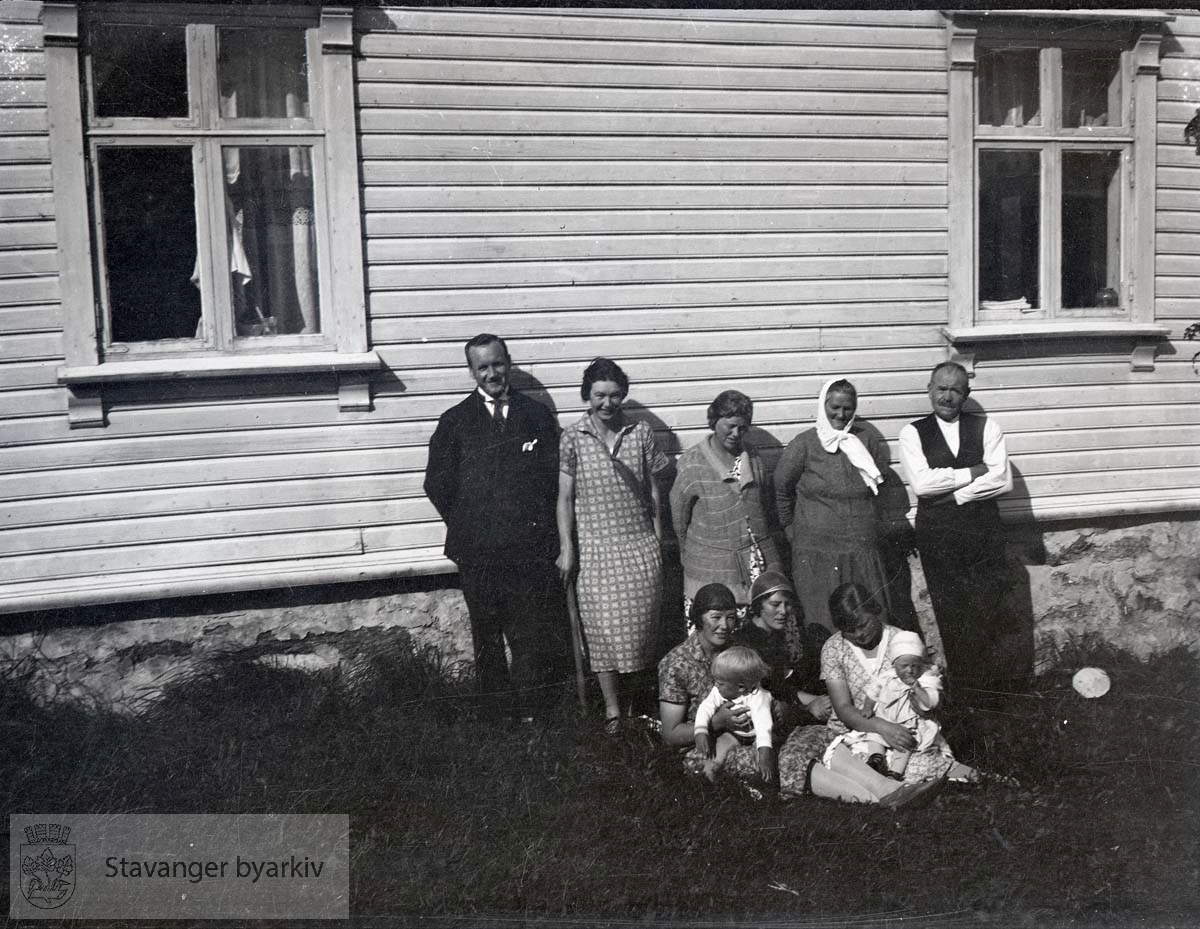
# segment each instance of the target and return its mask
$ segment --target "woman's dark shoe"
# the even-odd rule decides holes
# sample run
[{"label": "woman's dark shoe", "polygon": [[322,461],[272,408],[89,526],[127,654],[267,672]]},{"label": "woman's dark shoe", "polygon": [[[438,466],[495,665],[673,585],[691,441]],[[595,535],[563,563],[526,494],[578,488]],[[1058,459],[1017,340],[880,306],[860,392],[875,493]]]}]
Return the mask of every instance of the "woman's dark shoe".
[{"label": "woman's dark shoe", "polygon": [[874,753],[867,757],[866,763],[871,769],[883,776],[887,777],[890,773],[886,763],[886,759],[884,755],[879,753]]},{"label": "woman's dark shoe", "polygon": [[880,799],[878,805],[884,808],[897,810],[902,809],[911,810],[920,809],[928,806],[945,787],[947,778],[943,775],[942,777],[913,784],[904,785]]}]

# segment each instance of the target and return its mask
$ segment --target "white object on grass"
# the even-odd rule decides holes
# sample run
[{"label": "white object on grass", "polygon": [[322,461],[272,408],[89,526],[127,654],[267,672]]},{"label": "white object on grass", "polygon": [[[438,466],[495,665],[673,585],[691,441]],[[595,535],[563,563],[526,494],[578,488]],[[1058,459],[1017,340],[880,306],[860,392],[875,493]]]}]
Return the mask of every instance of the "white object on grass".
[{"label": "white object on grass", "polygon": [[1074,689],[1082,696],[1088,699],[1102,697],[1110,691],[1111,681],[1108,675],[1104,670],[1094,667],[1084,667],[1077,671],[1073,677],[1072,682]]}]

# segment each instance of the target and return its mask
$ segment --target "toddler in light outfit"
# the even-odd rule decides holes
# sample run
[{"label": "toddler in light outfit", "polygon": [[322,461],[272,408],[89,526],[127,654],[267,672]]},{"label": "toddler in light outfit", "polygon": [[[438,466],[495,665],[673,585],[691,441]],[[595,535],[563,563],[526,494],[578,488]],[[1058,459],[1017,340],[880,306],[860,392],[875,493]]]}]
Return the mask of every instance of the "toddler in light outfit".
[{"label": "toddler in light outfit", "polygon": [[[760,686],[771,671],[756,651],[744,646],[731,646],[715,656],[711,666],[714,688],[698,707],[694,723],[695,743],[697,750],[708,759],[704,768],[706,776],[713,779],[730,750],[752,740],[757,748],[757,765],[763,780],[770,785],[776,783],[775,766],[776,762],[772,739],[773,724],[770,693]],[[710,722],[714,714],[727,703],[734,707],[747,707],[752,725],[751,729],[720,733],[714,742]]]},{"label": "toddler in light outfit", "polygon": [[916,748],[911,752],[888,748],[879,734],[864,733],[864,743],[867,747],[868,764],[876,768],[886,766],[886,771],[902,780],[912,754],[932,750],[950,756],[950,750],[941,732],[940,724],[930,715],[940,701],[943,682],[937,665],[928,662],[925,646],[916,632],[899,631],[893,634],[886,654],[891,667],[882,674],[874,714],[882,719],[904,726],[913,734],[917,741]]},{"label": "toddler in light outfit", "polygon": [[839,744],[844,744],[876,770],[899,780],[918,781],[946,774],[951,781],[972,783],[978,781],[979,775],[975,770],[955,760],[938,722],[932,715],[941,700],[942,682],[939,667],[928,660],[925,645],[916,633],[897,629],[892,634],[885,653],[889,665],[880,674],[871,694],[875,705],[867,714],[905,727],[912,733],[917,743],[912,752],[890,748],[880,734],[854,731],[838,737],[830,747],[830,752]]}]

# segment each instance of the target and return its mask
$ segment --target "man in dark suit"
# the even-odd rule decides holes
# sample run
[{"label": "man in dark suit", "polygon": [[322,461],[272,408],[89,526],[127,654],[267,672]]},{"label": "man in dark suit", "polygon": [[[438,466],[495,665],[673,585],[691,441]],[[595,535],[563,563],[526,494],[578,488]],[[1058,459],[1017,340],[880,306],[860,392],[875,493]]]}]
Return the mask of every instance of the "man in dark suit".
[{"label": "man in dark suit", "polygon": [[[482,698],[526,719],[558,696],[553,683],[563,679],[569,649],[563,592],[554,561],[559,551],[555,514],[558,480],[558,425],[548,408],[510,388],[508,348],[502,338],[484,333],[465,344],[466,362],[478,389],[442,415],[430,443],[424,490],[447,525],[445,555],[456,563],[471,622],[477,681]],[[505,658],[505,640],[511,653],[511,669]]]},{"label": "man in dark suit", "polygon": [[1013,488],[1003,432],[991,417],[961,413],[970,391],[967,372],[959,363],[946,361],[933,368],[928,388],[933,413],[902,428],[899,438],[901,464],[917,496],[916,540],[952,683],[983,690],[1016,673],[1001,666],[1000,642],[1008,635],[1002,601],[1006,590],[1005,536],[995,498]]}]

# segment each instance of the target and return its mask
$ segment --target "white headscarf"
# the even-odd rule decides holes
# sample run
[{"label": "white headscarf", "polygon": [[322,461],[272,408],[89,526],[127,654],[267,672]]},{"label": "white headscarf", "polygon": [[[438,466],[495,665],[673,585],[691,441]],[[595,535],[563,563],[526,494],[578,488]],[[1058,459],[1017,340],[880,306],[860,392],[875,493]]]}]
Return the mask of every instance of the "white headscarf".
[{"label": "white headscarf", "polygon": [[841,430],[835,430],[829,421],[825,408],[826,398],[831,385],[841,379],[834,379],[825,383],[821,390],[817,404],[816,425],[818,438],[824,450],[831,454],[841,451],[845,453],[870,491],[877,495],[879,486],[883,481],[880,471],[870,454],[860,440],[849,432],[855,417]]}]

